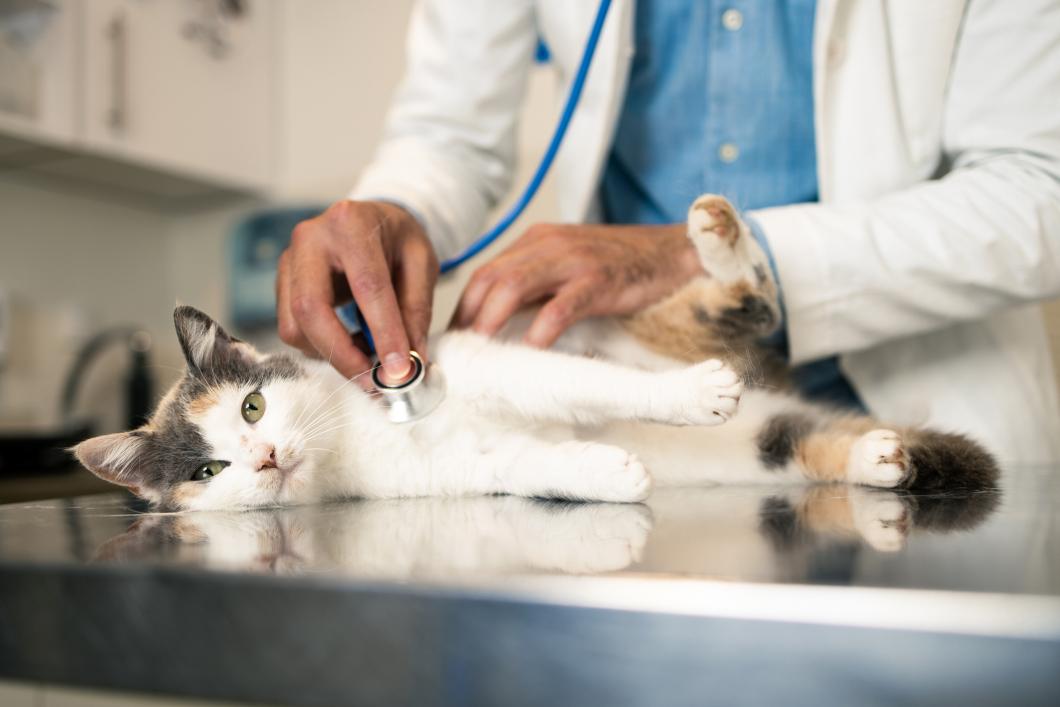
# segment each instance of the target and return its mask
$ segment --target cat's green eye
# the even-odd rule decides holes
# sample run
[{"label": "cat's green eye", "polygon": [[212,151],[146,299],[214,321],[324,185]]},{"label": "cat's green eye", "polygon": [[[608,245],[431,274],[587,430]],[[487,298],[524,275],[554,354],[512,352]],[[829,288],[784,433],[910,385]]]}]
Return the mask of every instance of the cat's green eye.
[{"label": "cat's green eye", "polygon": [[254,392],[247,395],[242,404],[241,409],[242,418],[249,423],[255,423],[263,417],[266,405],[263,395],[259,392]]},{"label": "cat's green eye", "polygon": [[212,477],[220,473],[230,464],[223,461],[215,460],[206,463],[196,469],[192,475],[191,480],[196,481],[201,481]]}]

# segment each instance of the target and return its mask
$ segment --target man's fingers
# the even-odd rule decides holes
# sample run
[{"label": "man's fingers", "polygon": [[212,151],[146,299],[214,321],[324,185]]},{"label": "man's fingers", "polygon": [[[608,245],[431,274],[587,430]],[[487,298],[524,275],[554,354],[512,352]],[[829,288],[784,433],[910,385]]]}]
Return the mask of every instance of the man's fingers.
[{"label": "man's fingers", "polygon": [[450,323],[450,327],[461,328],[467,328],[473,323],[478,315],[484,301],[494,283],[494,271],[491,266],[484,266],[475,271],[462,294]]},{"label": "man's fingers", "polygon": [[540,348],[549,348],[567,328],[590,314],[593,300],[598,288],[590,279],[571,283],[562,289],[548,302],[539,311],[524,338],[526,344]]},{"label": "man's fingers", "polygon": [[538,245],[539,239],[532,228],[504,250],[494,259],[476,270],[466,286],[450,323],[450,327],[466,328],[472,325],[478,317],[481,309],[493,285],[514,270],[540,269],[541,261],[549,259],[549,253],[543,252]]},{"label": "man's fingers", "polygon": [[515,268],[507,268],[497,274],[493,285],[483,298],[481,306],[471,326],[474,331],[489,336],[496,334],[521,307],[537,300],[548,292],[553,291],[561,284],[562,279],[554,268],[546,266]]},{"label": "man's fingers", "polygon": [[427,340],[431,319],[434,287],[438,277],[438,262],[427,242],[409,241],[403,250],[399,267],[396,276],[396,285],[398,302],[408,335],[410,346],[427,360]]},{"label": "man's fingers", "polygon": [[355,240],[352,250],[344,252],[342,265],[354,298],[373,337],[378,355],[387,376],[394,380],[404,379],[411,366],[408,340],[390,275],[390,271],[380,241],[373,238]]},{"label": "man's fingers", "polygon": [[503,282],[498,282],[489,291],[484,299],[483,304],[471,326],[474,331],[482,335],[492,336],[498,332],[513,314],[521,308],[524,303],[523,292],[519,289]]},{"label": "man's fingers", "polygon": [[327,263],[309,250],[304,250],[292,252],[290,260],[290,280],[291,287],[289,301],[290,312],[298,323],[302,335],[307,341],[312,352],[328,361],[345,376],[352,377],[368,369],[371,363],[353,344],[348,333],[338,319],[333,308],[334,294],[331,289],[331,273]]}]

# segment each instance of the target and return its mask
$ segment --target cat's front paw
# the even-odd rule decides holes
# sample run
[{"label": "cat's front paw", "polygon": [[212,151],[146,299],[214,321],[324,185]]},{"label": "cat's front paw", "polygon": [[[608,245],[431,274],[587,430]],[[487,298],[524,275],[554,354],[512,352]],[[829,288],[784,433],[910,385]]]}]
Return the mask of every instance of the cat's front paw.
[{"label": "cat's front paw", "polygon": [[633,454],[621,448],[602,444],[593,444],[585,449],[579,464],[581,477],[585,481],[581,497],[585,500],[590,500],[623,503],[635,503],[645,500],[651,493],[653,482],[650,474],[639,459]]},{"label": "cat's front paw", "polygon": [[662,374],[668,379],[653,392],[653,420],[665,424],[683,426],[710,426],[722,424],[736,414],[744,386],[742,379],[730,366],[717,359],[711,359],[687,368]]},{"label": "cat's front paw", "polygon": [[877,429],[862,435],[851,447],[847,465],[847,480],[854,483],[885,488],[893,488],[899,486],[909,477],[912,467],[907,453],[898,433],[888,429]]},{"label": "cat's front paw", "polygon": [[858,487],[852,487],[849,498],[854,525],[865,542],[875,549],[882,552],[895,552],[904,548],[911,526],[911,512],[907,502],[897,494],[889,490]]}]

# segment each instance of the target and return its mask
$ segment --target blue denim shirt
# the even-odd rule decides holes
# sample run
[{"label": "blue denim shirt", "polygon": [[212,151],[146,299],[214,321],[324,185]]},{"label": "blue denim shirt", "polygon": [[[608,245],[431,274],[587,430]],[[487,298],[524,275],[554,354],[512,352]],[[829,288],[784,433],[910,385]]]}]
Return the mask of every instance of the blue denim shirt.
[{"label": "blue denim shirt", "polygon": [[[685,221],[687,208],[698,195],[709,192],[723,194],[742,210],[818,200],[814,126],[812,44],[816,0],[639,0],[635,20],[635,52],[627,92],[600,190],[605,220],[612,223],[672,223]],[[796,369],[796,384],[807,396],[855,407],[862,405],[833,358]],[[777,340],[786,351],[786,336]],[[756,234],[768,251],[768,242]]]}]

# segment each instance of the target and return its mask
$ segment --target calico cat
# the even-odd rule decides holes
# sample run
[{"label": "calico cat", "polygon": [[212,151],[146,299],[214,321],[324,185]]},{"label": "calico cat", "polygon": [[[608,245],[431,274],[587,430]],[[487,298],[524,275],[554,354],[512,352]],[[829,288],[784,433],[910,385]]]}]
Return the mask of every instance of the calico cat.
[{"label": "calico cat", "polygon": [[[173,319],[188,368],[143,428],[86,440],[73,450],[80,461],[93,472],[167,509],[216,509],[309,503],[331,498],[498,494],[633,503],[647,498],[654,484],[700,484],[707,482],[843,481],[885,488],[980,488],[994,485],[998,467],[983,447],[960,435],[883,425],[867,417],[845,414],[774,389],[783,368],[756,344],[779,325],[777,290],[765,255],[726,199],[706,194],[689,209],[688,234],[700,257],[704,272],[667,298],[630,317],[586,320],[573,327],[547,352],[461,331],[445,333],[432,343],[435,361],[449,382],[446,400],[423,421],[392,424],[374,397],[324,363],[287,353],[267,355],[232,337],[206,315],[186,305],[176,308]],[[501,339],[518,336],[531,316],[527,312],[511,321]]]}]

